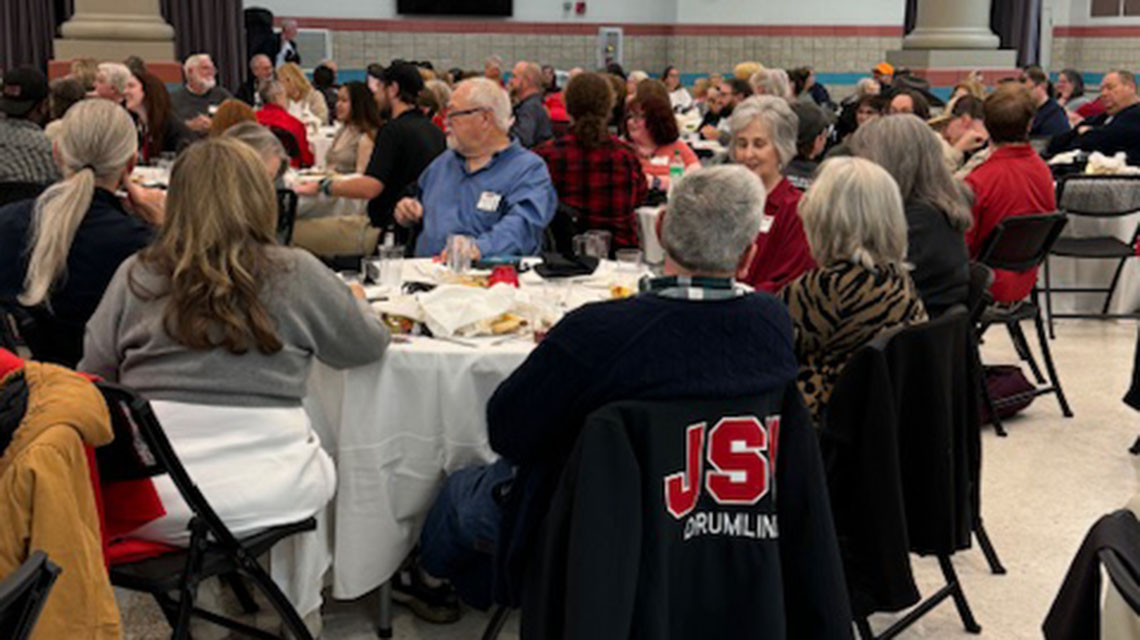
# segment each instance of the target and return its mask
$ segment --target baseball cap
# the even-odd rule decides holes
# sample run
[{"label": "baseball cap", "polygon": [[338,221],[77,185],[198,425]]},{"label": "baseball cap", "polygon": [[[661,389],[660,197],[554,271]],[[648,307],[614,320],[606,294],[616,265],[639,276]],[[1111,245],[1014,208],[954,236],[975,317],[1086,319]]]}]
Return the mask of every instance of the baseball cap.
[{"label": "baseball cap", "polygon": [[49,86],[45,75],[37,69],[30,67],[18,67],[4,74],[3,82],[0,88],[0,111],[10,116],[19,117],[23,116],[49,96]]},{"label": "baseball cap", "polygon": [[894,71],[894,67],[890,64],[886,62],[882,62],[873,67],[873,70],[885,75],[893,75]]},{"label": "baseball cap", "polygon": [[815,104],[797,101],[790,105],[793,111],[797,115],[799,123],[797,137],[797,144],[805,144],[813,140],[834,123],[828,113]]},{"label": "baseball cap", "polygon": [[415,95],[424,89],[424,81],[417,66],[403,61],[396,61],[384,70],[378,78],[386,84],[398,84],[402,91]]}]

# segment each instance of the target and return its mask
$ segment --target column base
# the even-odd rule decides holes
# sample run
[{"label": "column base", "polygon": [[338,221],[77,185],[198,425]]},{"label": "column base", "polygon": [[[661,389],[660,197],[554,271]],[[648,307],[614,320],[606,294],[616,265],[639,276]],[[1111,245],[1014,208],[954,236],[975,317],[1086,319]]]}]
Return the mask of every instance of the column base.
[{"label": "column base", "polygon": [[90,40],[56,39],[54,43],[54,58],[62,60],[90,57],[100,61],[113,61],[120,62],[133,54],[148,62],[163,62],[175,60],[174,42],[157,42],[110,40]]},{"label": "column base", "polygon": [[907,67],[913,69],[1016,69],[1017,52],[1012,50],[946,49],[907,49],[888,51],[886,56],[889,63],[896,67]]}]

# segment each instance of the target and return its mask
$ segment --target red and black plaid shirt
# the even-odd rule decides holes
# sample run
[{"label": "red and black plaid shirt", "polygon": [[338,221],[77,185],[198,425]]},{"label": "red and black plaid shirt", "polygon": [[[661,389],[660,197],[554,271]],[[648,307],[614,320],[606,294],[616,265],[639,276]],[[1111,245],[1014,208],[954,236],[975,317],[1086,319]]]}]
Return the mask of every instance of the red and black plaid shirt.
[{"label": "red and black plaid shirt", "polygon": [[572,133],[541,145],[534,151],[544,159],[561,202],[579,211],[581,215],[578,225],[579,229],[600,229],[612,232],[612,245],[617,248],[638,247],[639,241],[635,209],[646,197],[647,183],[636,153],[625,143],[612,136],[599,146],[588,149],[580,144]]}]

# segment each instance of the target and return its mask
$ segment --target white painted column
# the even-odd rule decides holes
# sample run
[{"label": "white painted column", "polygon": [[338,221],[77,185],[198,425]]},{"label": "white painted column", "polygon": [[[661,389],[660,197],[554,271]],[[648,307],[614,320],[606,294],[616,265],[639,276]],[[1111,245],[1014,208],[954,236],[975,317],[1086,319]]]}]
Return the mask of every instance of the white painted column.
[{"label": "white painted column", "polygon": [[991,0],[918,0],[915,29],[904,38],[903,49],[969,49],[996,50],[1000,44],[1000,39],[989,29]]},{"label": "white painted column", "polygon": [[79,57],[91,57],[102,60],[121,60],[130,55],[136,55],[148,61],[165,61],[174,59],[173,28],[162,18],[159,0],[75,0],[75,11],[71,19],[60,28],[62,38],[55,40],[55,58],[60,59],[71,59]]}]

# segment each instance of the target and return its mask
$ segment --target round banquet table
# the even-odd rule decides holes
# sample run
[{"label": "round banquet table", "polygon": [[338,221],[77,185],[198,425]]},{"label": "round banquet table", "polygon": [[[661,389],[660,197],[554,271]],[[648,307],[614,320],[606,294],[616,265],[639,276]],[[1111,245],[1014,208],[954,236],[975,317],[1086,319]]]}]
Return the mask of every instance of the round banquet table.
[{"label": "round banquet table", "polygon": [[[338,486],[331,509],[333,539],[332,596],[340,600],[359,597],[382,585],[396,571],[417,540],[422,522],[447,474],[470,465],[489,462],[495,457],[488,444],[485,407],[494,390],[524,361],[534,347],[533,337],[526,334],[514,338],[465,338],[458,342],[411,336],[392,343],[380,362],[345,371],[336,371],[319,364],[312,371],[305,405],[326,450],[336,462]],[[634,282],[642,274],[621,272],[610,262],[602,263],[607,272],[590,282],[570,282],[562,290],[569,309],[589,299],[608,299],[608,289],[599,281]],[[404,279],[423,280],[425,260],[405,260]],[[536,274],[525,274],[520,279],[524,288],[540,282]]]}]

